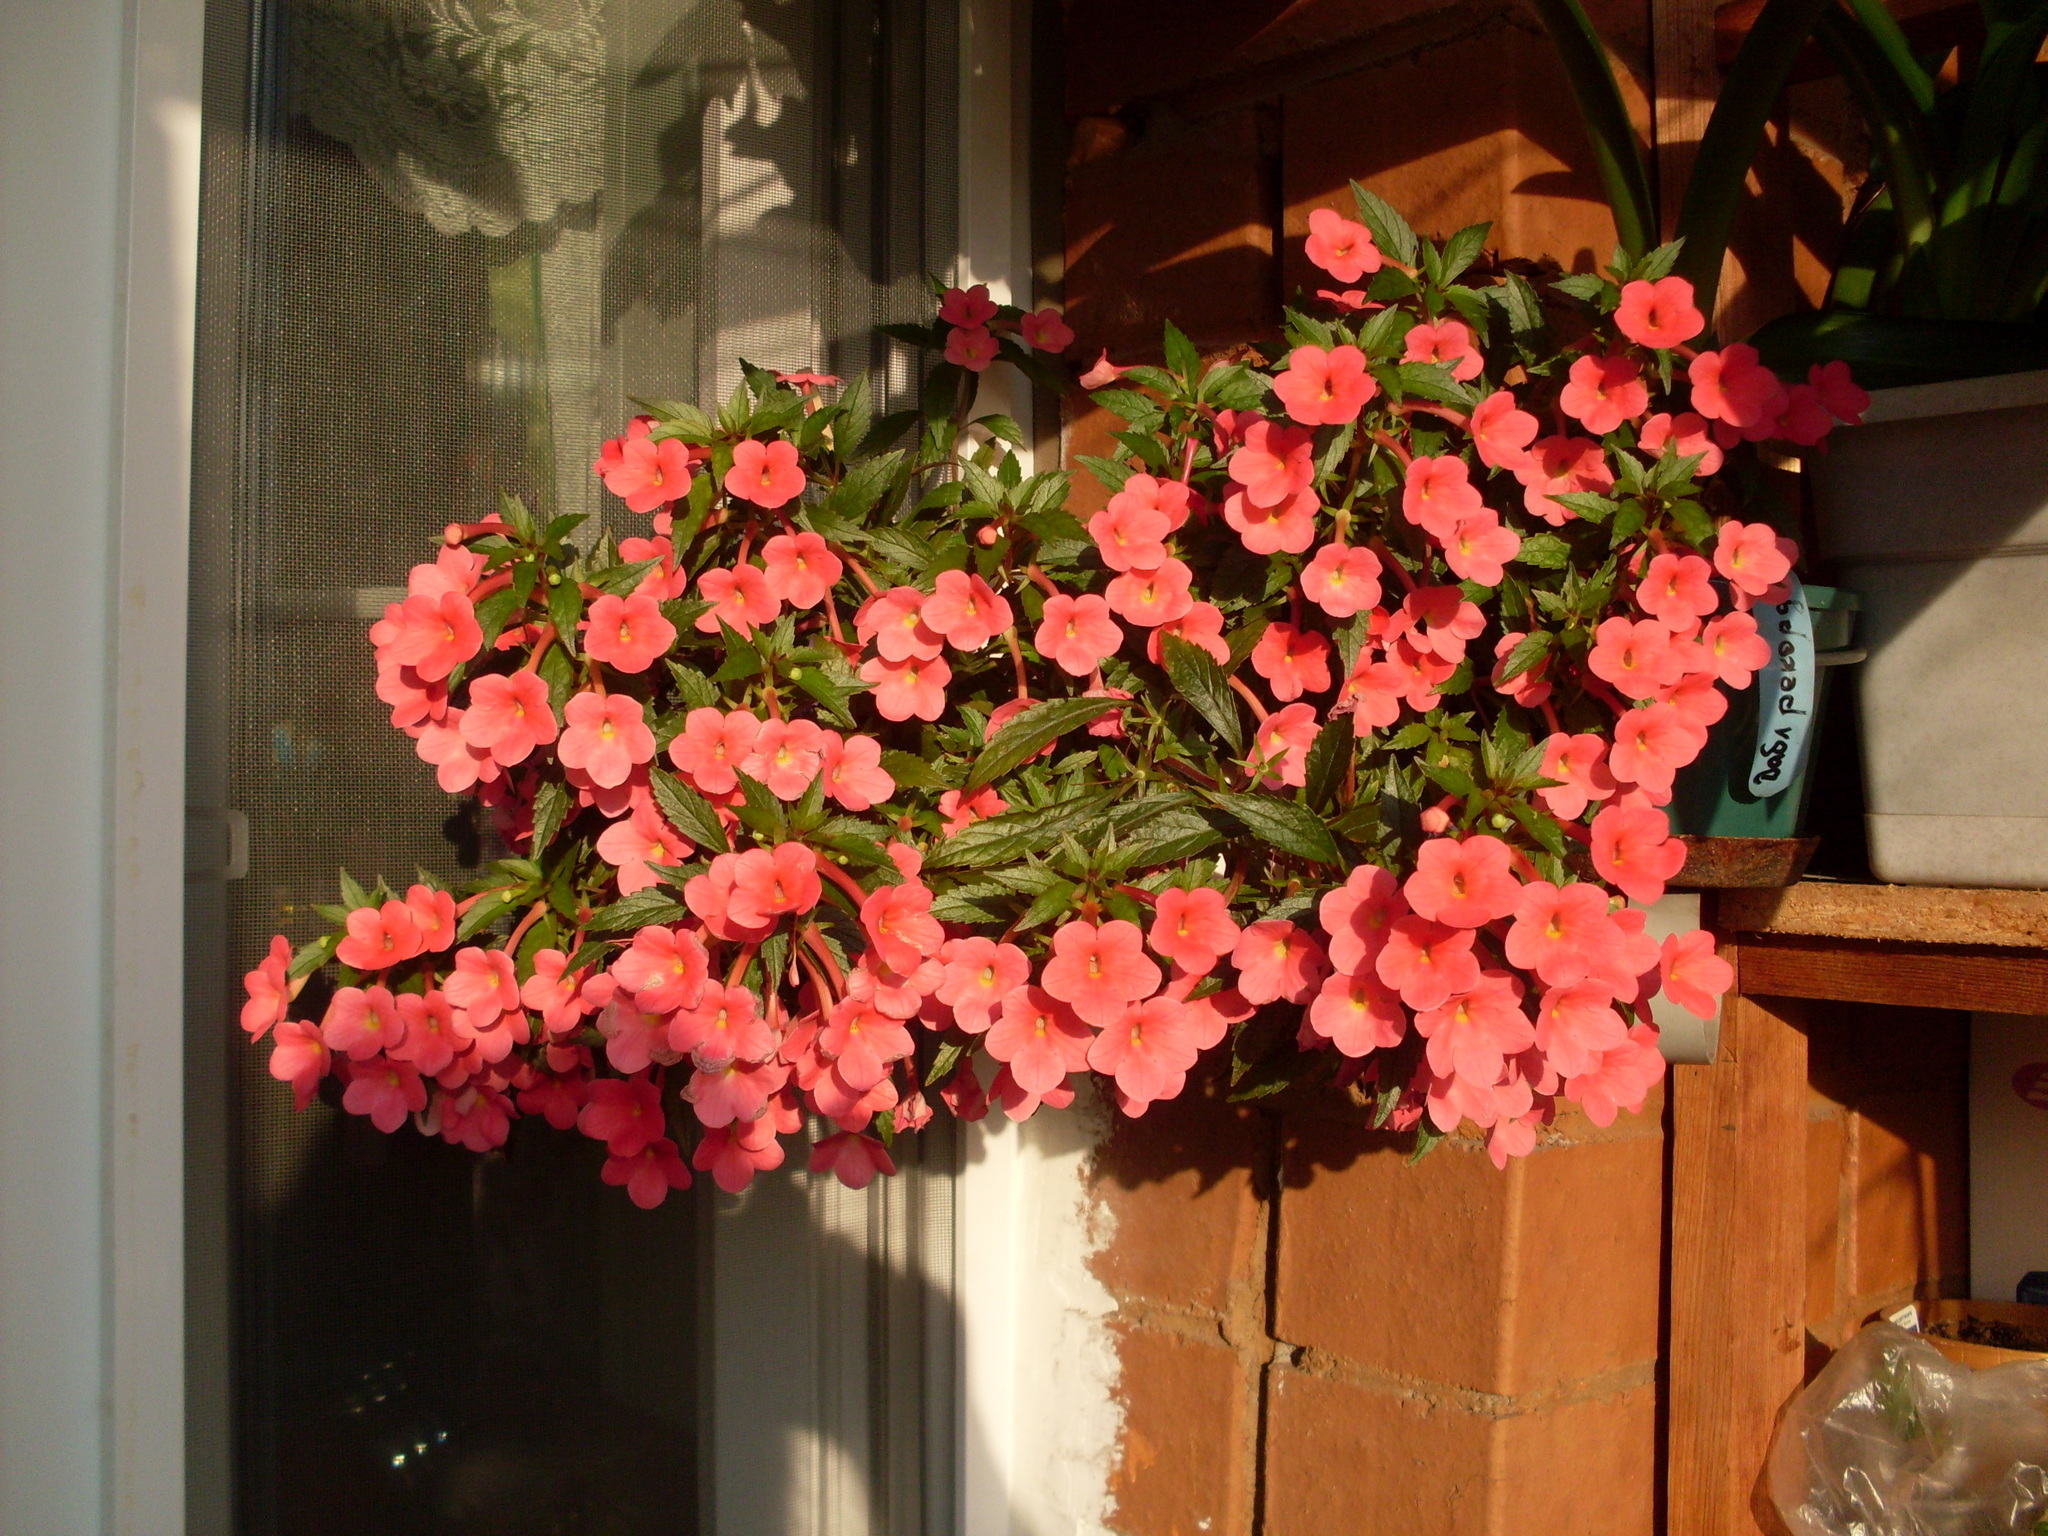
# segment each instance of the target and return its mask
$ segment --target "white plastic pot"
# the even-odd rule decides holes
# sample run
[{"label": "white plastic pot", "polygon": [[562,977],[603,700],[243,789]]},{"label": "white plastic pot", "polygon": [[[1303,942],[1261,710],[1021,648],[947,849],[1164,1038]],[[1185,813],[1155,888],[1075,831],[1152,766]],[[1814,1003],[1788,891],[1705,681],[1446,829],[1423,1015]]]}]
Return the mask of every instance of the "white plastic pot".
[{"label": "white plastic pot", "polygon": [[1811,458],[1822,554],[1837,562],[1836,579],[1862,597],[1861,642],[1870,653],[1858,677],[1871,870],[1888,883],[2048,888],[2048,371],[1876,392],[1864,426],[1834,433],[1824,454]]}]

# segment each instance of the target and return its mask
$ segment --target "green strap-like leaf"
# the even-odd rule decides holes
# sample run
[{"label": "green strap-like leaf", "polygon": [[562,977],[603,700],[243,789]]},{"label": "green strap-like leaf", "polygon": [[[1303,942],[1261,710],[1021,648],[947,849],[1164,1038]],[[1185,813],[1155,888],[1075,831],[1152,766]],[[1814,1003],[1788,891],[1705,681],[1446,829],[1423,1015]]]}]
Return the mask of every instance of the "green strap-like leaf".
[{"label": "green strap-like leaf", "polygon": [[1655,244],[1658,223],[1647,170],[1628,109],[1617,86],[1605,48],[1578,0],[1531,0],[1551,37],[1579,108],[1614,218],[1619,241],[1633,257],[1642,255]]},{"label": "green strap-like leaf", "polygon": [[987,743],[974,765],[965,787],[971,791],[1015,769],[1061,735],[1121,706],[1122,700],[1086,697],[1044,701],[1030,706],[1008,723]]},{"label": "green strap-like leaf", "polygon": [[1168,676],[1177,692],[1216,730],[1234,756],[1241,756],[1245,747],[1238,701],[1233,695],[1224,671],[1204,649],[1174,635],[1163,635],[1162,652]]},{"label": "green strap-like leaf", "polygon": [[1324,821],[1299,803],[1265,794],[1213,792],[1208,798],[1242,825],[1255,837],[1282,852],[1334,867],[1342,865],[1344,856]]}]

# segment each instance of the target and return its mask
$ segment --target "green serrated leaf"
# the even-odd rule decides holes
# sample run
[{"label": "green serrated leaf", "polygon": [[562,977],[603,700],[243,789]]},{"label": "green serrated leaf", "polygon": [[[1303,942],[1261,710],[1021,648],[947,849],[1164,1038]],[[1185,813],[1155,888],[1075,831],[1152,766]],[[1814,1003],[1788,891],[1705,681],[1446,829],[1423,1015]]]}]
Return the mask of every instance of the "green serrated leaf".
[{"label": "green serrated leaf", "polygon": [[1564,569],[1571,563],[1571,545],[1557,535],[1548,533],[1535,533],[1523,536],[1521,546],[1514,558],[1517,563],[1541,569]]},{"label": "green serrated leaf", "polygon": [[1540,663],[1554,646],[1556,638],[1553,632],[1540,629],[1526,635],[1510,652],[1495,685],[1503,684],[1521,676]]},{"label": "green serrated leaf", "polygon": [[557,780],[544,780],[536,793],[533,811],[533,830],[530,848],[535,858],[543,853],[552,842],[569,812],[572,798],[565,784]]},{"label": "green serrated leaf", "polygon": [[942,790],[955,787],[955,780],[947,775],[936,763],[907,752],[896,750],[886,750],[881,754],[880,765],[901,787]]},{"label": "green serrated leaf", "polygon": [[1229,685],[1227,675],[1209,654],[1199,646],[1172,635],[1162,635],[1162,655],[1169,678],[1177,692],[1215,729],[1234,757],[1243,755],[1245,741],[1238,701]]},{"label": "green serrated leaf", "polygon": [[1416,266],[1418,258],[1418,239],[1405,218],[1389,204],[1353,180],[1350,185],[1361,222],[1365,223],[1378,248],[1406,266]]},{"label": "green serrated leaf", "polygon": [[1351,713],[1334,714],[1318,732],[1311,746],[1305,767],[1305,799],[1311,807],[1322,808],[1330,803],[1352,760],[1355,741],[1355,723]]},{"label": "green serrated leaf", "polygon": [[1342,853],[1324,821],[1313,812],[1291,800],[1260,794],[1210,792],[1207,797],[1257,838],[1280,851],[1334,867],[1343,864]]},{"label": "green serrated leaf", "polygon": [[1103,698],[1072,698],[1037,702],[1019,713],[990,740],[976,759],[964,787],[971,791],[1017,768],[1058,737],[1121,706],[1119,700]]},{"label": "green serrated leaf", "polygon": [[650,786],[658,807],[671,826],[693,844],[714,853],[730,852],[730,845],[722,823],[713,807],[694,789],[663,769],[653,766],[649,771]]},{"label": "green serrated leaf", "polygon": [[617,933],[631,931],[654,924],[670,924],[682,921],[691,914],[684,904],[657,890],[644,890],[594,912],[587,927],[597,933]]}]

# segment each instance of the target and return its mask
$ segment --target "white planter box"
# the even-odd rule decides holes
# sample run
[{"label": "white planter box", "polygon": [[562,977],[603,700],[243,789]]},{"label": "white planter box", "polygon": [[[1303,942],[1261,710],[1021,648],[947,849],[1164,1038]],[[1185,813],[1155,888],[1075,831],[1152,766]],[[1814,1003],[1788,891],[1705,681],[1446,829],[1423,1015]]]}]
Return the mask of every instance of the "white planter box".
[{"label": "white planter box", "polygon": [[1811,458],[1822,553],[1839,563],[1839,583],[1862,597],[1861,638],[1870,655],[1858,678],[1872,873],[1889,883],[2048,888],[2048,371],[1876,392],[1864,426],[1834,433],[1827,453]]}]

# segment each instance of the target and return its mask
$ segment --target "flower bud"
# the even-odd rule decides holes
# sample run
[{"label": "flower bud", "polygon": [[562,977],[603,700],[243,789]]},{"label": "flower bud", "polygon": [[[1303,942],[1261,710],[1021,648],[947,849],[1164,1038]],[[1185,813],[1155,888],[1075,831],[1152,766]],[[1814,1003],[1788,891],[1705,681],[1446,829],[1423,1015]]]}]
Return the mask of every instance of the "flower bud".
[{"label": "flower bud", "polygon": [[1450,820],[1448,813],[1442,808],[1433,806],[1421,811],[1420,824],[1423,831],[1432,836],[1441,834],[1448,828]]}]

